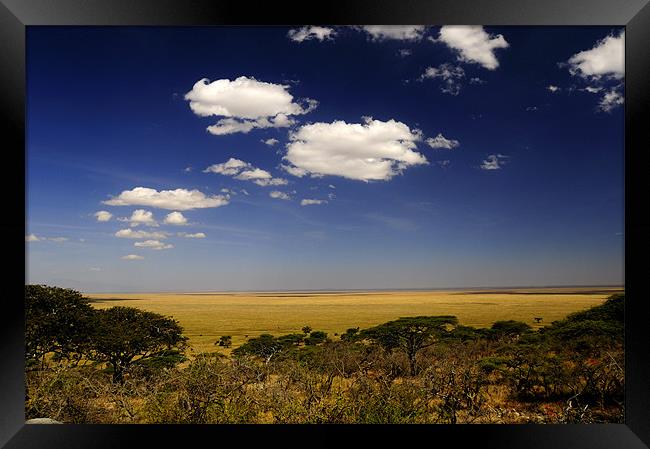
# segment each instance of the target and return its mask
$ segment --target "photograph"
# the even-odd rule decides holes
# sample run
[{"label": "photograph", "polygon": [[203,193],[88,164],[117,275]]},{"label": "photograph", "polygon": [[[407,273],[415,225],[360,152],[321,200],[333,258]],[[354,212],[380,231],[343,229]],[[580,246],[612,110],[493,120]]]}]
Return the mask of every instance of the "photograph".
[{"label": "photograph", "polygon": [[625,286],[626,282],[625,26],[596,25],[322,25],[100,26],[28,26],[25,32],[25,163],[24,410],[26,424],[626,424]]}]

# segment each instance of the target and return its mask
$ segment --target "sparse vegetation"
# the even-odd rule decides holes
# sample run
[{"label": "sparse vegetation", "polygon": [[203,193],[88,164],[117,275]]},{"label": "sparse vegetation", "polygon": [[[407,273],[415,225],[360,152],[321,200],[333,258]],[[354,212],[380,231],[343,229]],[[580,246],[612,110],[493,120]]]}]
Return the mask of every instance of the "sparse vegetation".
[{"label": "sparse vegetation", "polygon": [[[624,391],[623,335],[624,294],[613,295],[600,305],[570,314],[540,328],[517,320],[502,320],[481,328],[463,324],[453,315],[403,317],[368,327],[350,327],[337,338],[328,337],[329,332],[308,326],[279,335],[264,333],[252,337],[229,352],[231,335],[223,335],[212,345],[213,351],[190,355],[181,326],[171,318],[133,308],[115,307],[94,311],[78,293],[40,286],[26,286],[26,295],[32,310],[27,316],[31,351],[26,354],[28,360],[38,360],[27,367],[26,417],[46,417],[69,423],[579,423],[622,422]],[[75,335],[51,331],[69,322],[68,312],[74,319]],[[48,327],[28,322],[44,315],[48,317]]]}]

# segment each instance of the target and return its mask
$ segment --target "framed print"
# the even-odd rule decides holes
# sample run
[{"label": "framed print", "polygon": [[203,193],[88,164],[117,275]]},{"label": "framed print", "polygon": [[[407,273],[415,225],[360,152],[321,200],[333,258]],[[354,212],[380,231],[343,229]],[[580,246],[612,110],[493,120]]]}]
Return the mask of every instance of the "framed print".
[{"label": "framed print", "polygon": [[[548,3],[491,1],[358,1],[330,4],[145,1],[2,1],[3,115],[8,137],[5,188],[10,206],[8,267],[24,273],[24,286],[7,274],[3,335],[1,442],[6,448],[179,446],[209,441],[289,438],[345,445],[347,438],[414,438],[469,447],[584,448],[645,448],[650,442],[650,370],[643,285],[648,247],[645,194],[649,189],[645,132],[648,98],[650,8],[646,1]],[[25,196],[13,194],[20,182]]]}]

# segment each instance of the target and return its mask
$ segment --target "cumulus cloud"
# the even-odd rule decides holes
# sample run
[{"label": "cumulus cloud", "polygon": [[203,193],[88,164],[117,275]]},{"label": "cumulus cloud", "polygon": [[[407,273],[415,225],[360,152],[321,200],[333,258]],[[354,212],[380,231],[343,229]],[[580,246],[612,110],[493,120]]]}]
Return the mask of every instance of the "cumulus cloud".
[{"label": "cumulus cloud", "polygon": [[113,216],[110,212],[102,210],[103,211],[97,211],[94,215],[96,218],[98,222],[105,222],[109,221],[112,217]]},{"label": "cumulus cloud", "polygon": [[134,229],[128,228],[117,231],[114,236],[119,238],[140,239],[163,239],[167,238],[167,233],[163,232],[134,231]]},{"label": "cumulus cloud", "polygon": [[206,234],[202,232],[192,233],[186,233],[182,232],[184,233],[178,233],[179,236],[186,238],[195,238],[199,239],[206,238]]},{"label": "cumulus cloud", "polygon": [[158,191],[154,189],[142,187],[135,187],[134,189],[124,191],[118,196],[102,203],[113,206],[145,206],[154,207],[171,210],[179,210],[183,211],[200,208],[209,208],[225,206],[229,203],[229,196],[218,195],[207,196],[198,190],[190,190],[182,189]]},{"label": "cumulus cloud", "polygon": [[494,36],[487,33],[482,26],[462,26],[445,26],[441,27],[437,41],[445,44],[450,48],[458,52],[458,59],[463,62],[479,64],[489,70],[494,70],[500,65],[495,55],[495,50],[509,47],[508,43],[501,34]]},{"label": "cumulus cloud", "polygon": [[279,142],[278,140],[274,138],[269,138],[271,139],[262,140],[263,143],[269,146],[273,146],[277,144]]},{"label": "cumulus cloud", "polygon": [[307,40],[316,40],[321,41],[331,39],[336,35],[336,31],[332,28],[319,26],[305,26],[303,27],[289,30],[287,35],[292,41],[299,42],[303,42]]},{"label": "cumulus cloud", "polygon": [[204,170],[205,173],[214,173],[229,176],[233,176],[234,179],[245,181],[250,181],[261,186],[270,186],[285,185],[289,182],[283,178],[274,178],[268,171],[255,167],[251,164],[235,158],[231,158],[223,163],[211,165]]},{"label": "cumulus cloud", "polygon": [[271,191],[269,194],[270,197],[276,199],[286,200],[290,200],[291,198],[289,195],[283,192],[279,191]]},{"label": "cumulus cloud", "polygon": [[450,139],[445,138],[440,132],[435,138],[430,138],[426,139],[426,143],[432,148],[437,149],[452,149],[457,148],[460,144],[458,140]]},{"label": "cumulus cloud", "polygon": [[170,213],[165,217],[164,222],[165,224],[176,225],[183,225],[187,224],[187,220],[183,215],[182,213],[175,211]]},{"label": "cumulus cloud", "polygon": [[495,155],[491,155],[487,156],[486,160],[484,160],[480,166],[481,169],[486,170],[494,170],[501,169],[507,156],[500,154]]},{"label": "cumulus cloud", "polygon": [[300,203],[301,206],[314,205],[326,204],[327,202],[326,200],[314,199],[302,199]]},{"label": "cumulus cloud", "polygon": [[133,254],[128,254],[130,255],[122,256],[121,259],[126,260],[140,260],[144,259],[144,257],[139,255]]},{"label": "cumulus cloud", "polygon": [[28,242],[36,242],[41,240],[42,239],[34,234],[30,234],[25,237],[25,241]]},{"label": "cumulus cloud", "polygon": [[135,242],[134,245],[135,247],[150,248],[148,249],[158,250],[169,249],[173,248],[173,244],[166,244],[157,240],[147,240],[145,241],[139,242]]},{"label": "cumulus cloud", "polygon": [[462,67],[453,65],[448,63],[444,63],[437,67],[428,67],[420,77],[420,81],[427,79],[439,79],[443,81],[440,89],[443,93],[447,93],[454,96],[459,94],[462,86],[462,81],[465,76],[465,72]]},{"label": "cumulus cloud", "polygon": [[582,51],[574,55],[568,60],[569,70],[572,75],[578,75],[582,77],[589,78],[612,77],[618,79],[623,78],[625,73],[624,68],[624,45],[625,33],[623,30],[618,36],[610,35],[597,42],[595,46],[588,50]]},{"label": "cumulus cloud", "polygon": [[154,227],[158,226],[158,224],[153,217],[153,213],[142,209],[137,209],[139,210],[135,210],[129,218],[118,218],[119,221],[125,222],[129,222],[131,227],[136,227],[141,224]]},{"label": "cumulus cloud", "polygon": [[411,130],[406,124],[394,120],[382,121],[365,116],[363,124],[336,121],[329,123],[319,122],[303,126],[289,135],[290,142],[287,146],[287,152],[284,158],[289,164],[284,169],[297,176],[311,175],[316,176],[332,175],[360,181],[388,180],[404,171],[408,167],[429,163],[423,155],[415,151],[417,147],[416,142],[421,140],[421,132],[416,129]]},{"label": "cumulus cloud", "polygon": [[290,116],[302,115],[308,113],[318,105],[314,99],[306,99],[300,102],[294,102],[294,98],[288,91],[289,86],[285,85],[262,82],[245,76],[241,76],[233,81],[226,79],[221,79],[211,82],[206,78],[199,80],[185,96],[190,103],[190,108],[196,115],[204,117],[214,116],[223,118],[207,128],[208,132],[217,135],[222,135],[236,133],[247,133],[256,128],[278,128],[292,126],[295,122]]},{"label": "cumulus cloud", "polygon": [[367,33],[373,41],[389,40],[393,40],[416,41],[422,39],[427,27],[421,25],[367,25],[360,28]]}]

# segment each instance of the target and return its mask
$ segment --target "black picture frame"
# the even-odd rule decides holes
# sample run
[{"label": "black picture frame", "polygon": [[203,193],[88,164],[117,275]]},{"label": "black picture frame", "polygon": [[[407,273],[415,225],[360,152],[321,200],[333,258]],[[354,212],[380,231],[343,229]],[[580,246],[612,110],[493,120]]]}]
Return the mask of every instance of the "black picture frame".
[{"label": "black picture frame", "polygon": [[[1,226],[6,236],[5,248],[8,267],[4,271],[3,309],[0,318],[2,366],[0,373],[0,446],[8,448],[58,448],[193,447],[198,437],[213,445],[225,442],[225,438],[235,437],[238,444],[247,444],[254,436],[266,443],[341,445],[352,444],[351,434],[378,442],[397,437],[404,442],[423,441],[427,444],[452,444],[457,447],[606,449],[621,448],[630,449],[647,448],[650,444],[650,351],[647,346],[644,287],[646,259],[650,245],[650,220],[645,217],[645,194],[650,191],[648,171],[647,129],[650,92],[647,77],[650,73],[650,0],[545,0],[361,0],[332,2],[164,0],[0,0],[0,78],[2,82],[1,122],[5,128],[5,169],[1,180],[10,212]],[[225,25],[388,24],[578,25],[613,25],[626,27],[625,146],[625,285],[627,296],[625,316],[626,386],[625,424],[562,425],[469,425],[400,426],[296,426],[64,425],[24,425],[24,292],[19,272],[25,269],[25,247],[21,244],[26,223],[19,223],[20,211],[25,212],[25,190],[21,198],[17,185],[25,186],[25,32],[27,26],[52,25]]]}]

